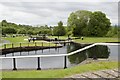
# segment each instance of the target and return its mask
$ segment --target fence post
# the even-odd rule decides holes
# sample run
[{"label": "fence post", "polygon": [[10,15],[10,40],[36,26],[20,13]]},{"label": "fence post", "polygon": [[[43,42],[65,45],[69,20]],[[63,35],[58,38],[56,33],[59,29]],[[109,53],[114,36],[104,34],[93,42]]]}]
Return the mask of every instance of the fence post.
[{"label": "fence post", "polygon": [[49,49],[50,47],[50,40],[49,42]]},{"label": "fence post", "polygon": [[29,46],[29,41],[28,43],[28,48]]},{"label": "fence post", "polygon": [[6,49],[6,44],[4,44],[4,49]]},{"label": "fence post", "polygon": [[42,48],[43,46],[43,41],[42,43]]},{"label": "fence post", "polygon": [[37,44],[35,41],[35,46],[36,48]]},{"label": "fence post", "polygon": [[38,59],[38,66],[37,70],[41,70],[40,65],[40,57],[38,57],[37,61]]},{"label": "fence post", "polygon": [[67,67],[67,59],[65,55],[64,57],[64,69],[68,68]]},{"label": "fence post", "polygon": [[14,45],[12,42],[12,47],[13,49]]},{"label": "fence post", "polygon": [[50,50],[50,40],[49,42],[49,52]]},{"label": "fence post", "polygon": [[64,47],[66,44],[64,40],[64,42]]},{"label": "fence post", "polygon": [[56,46],[57,48],[57,44],[56,42]]},{"label": "fence post", "polygon": [[55,43],[55,50],[57,50],[57,43]]},{"label": "fence post", "polygon": [[21,44],[20,42],[20,46],[21,48]]},{"label": "fence post", "polygon": [[13,59],[13,70],[17,70],[16,65],[16,61],[14,57]]},{"label": "fence post", "polygon": [[43,41],[42,43],[42,54],[43,52]]}]

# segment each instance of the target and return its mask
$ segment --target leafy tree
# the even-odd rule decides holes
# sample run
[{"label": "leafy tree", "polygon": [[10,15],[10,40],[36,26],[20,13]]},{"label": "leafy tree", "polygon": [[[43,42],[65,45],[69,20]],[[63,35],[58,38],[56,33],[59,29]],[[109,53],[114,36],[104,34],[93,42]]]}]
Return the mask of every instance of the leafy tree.
[{"label": "leafy tree", "polygon": [[5,27],[7,26],[7,21],[6,20],[2,20],[1,25]]},{"label": "leafy tree", "polygon": [[2,30],[2,34],[16,34],[17,32],[17,30],[16,29],[7,27],[8,28],[3,28]]},{"label": "leafy tree", "polygon": [[26,34],[26,30],[24,29],[20,29],[20,31],[19,29],[17,33],[20,34]]},{"label": "leafy tree", "polygon": [[60,36],[64,36],[66,33],[66,31],[63,25],[63,22],[61,20],[59,23],[58,21],[58,26],[54,27],[53,31],[54,35],[59,37]]},{"label": "leafy tree", "polygon": [[72,12],[68,18],[67,27],[68,25],[69,31],[74,30],[72,31],[74,36],[80,36],[84,35],[83,31],[83,29],[85,33],[86,33],[84,29],[87,28],[87,25],[90,17],[92,13],[92,12],[84,10],[78,10],[80,11]]},{"label": "leafy tree", "polygon": [[72,31],[73,35],[76,36],[105,36],[109,30],[111,24],[109,19],[107,18],[105,14],[99,11],[93,12],[93,13],[90,11],[82,10],[78,10],[80,11],[72,12],[68,18],[68,22],[67,25],[69,29],[69,31]]},{"label": "leafy tree", "polygon": [[27,34],[31,35],[35,33],[31,30],[29,30],[28,29]]},{"label": "leafy tree", "polygon": [[106,36],[109,37],[119,37],[120,33],[119,35],[120,29],[120,27],[119,27],[115,25],[116,26],[111,26],[111,27],[107,33]]},{"label": "leafy tree", "polygon": [[109,25],[111,25],[110,21],[106,16],[105,14],[99,11],[95,11],[97,12],[93,12],[90,18],[90,20],[88,24],[89,36],[105,36],[109,30],[109,29],[111,26]]}]

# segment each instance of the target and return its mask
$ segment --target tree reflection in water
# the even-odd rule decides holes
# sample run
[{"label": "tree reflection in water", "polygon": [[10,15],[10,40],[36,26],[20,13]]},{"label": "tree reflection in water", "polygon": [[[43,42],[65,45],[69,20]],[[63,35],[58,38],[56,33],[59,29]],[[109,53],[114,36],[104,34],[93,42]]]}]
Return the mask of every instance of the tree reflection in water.
[{"label": "tree reflection in water", "polygon": [[[68,58],[71,64],[78,64],[87,59],[87,58],[91,58],[95,59],[100,58],[108,58],[110,54],[110,50],[109,50],[108,46],[102,45],[97,45],[99,46],[95,46],[87,50],[74,54],[70,56],[68,56]],[[67,53],[77,50],[81,48],[82,48],[80,44],[75,44],[71,43],[70,45],[67,45]]]}]

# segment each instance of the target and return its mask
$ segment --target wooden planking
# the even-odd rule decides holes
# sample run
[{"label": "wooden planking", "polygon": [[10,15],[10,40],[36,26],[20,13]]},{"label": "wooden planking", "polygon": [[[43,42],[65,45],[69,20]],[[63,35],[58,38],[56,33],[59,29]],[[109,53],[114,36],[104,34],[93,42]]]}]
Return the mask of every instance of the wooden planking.
[{"label": "wooden planking", "polygon": [[[88,72],[80,74],[73,75],[69,77],[66,78],[85,78],[91,80],[94,78],[101,79],[99,80],[103,79],[101,80],[106,80],[107,78],[117,80],[118,78],[118,72],[115,72],[113,68],[112,70],[103,70],[91,72]],[[116,70],[116,69],[115,68],[115,70]]]}]

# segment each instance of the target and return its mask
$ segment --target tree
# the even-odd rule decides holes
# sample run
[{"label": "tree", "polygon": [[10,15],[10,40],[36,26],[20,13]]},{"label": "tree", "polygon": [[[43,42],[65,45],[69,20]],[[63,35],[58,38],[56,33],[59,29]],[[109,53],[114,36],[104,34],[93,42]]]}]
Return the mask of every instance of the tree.
[{"label": "tree", "polygon": [[105,36],[109,30],[110,26],[111,28],[110,24],[111,26],[110,20],[106,17],[105,13],[99,12],[101,11],[97,11],[93,13],[92,14],[90,18],[90,20],[88,24],[89,36]]},{"label": "tree", "polygon": [[1,25],[6,27],[7,25],[7,21],[6,20],[2,20]]},{"label": "tree", "polygon": [[27,34],[31,35],[35,33],[31,30],[28,30]]},{"label": "tree", "polygon": [[3,28],[2,30],[2,34],[16,34],[17,32],[17,30],[16,29],[7,27],[8,28]]},{"label": "tree", "polygon": [[54,35],[59,37],[60,36],[64,36],[66,33],[66,31],[63,25],[63,22],[61,20],[59,23],[58,21],[58,26],[54,27],[53,31]]},{"label": "tree", "polygon": [[67,27],[68,25],[69,31],[74,30],[72,31],[74,36],[83,36],[84,35],[83,31],[83,29],[85,33],[86,33],[84,29],[88,28],[87,27],[88,22],[92,13],[92,12],[84,10],[78,10],[80,11],[72,12],[68,18]]},{"label": "tree", "polygon": [[26,34],[26,30],[24,29],[20,29],[20,31],[19,29],[17,33],[20,34]]},{"label": "tree", "polygon": [[109,30],[111,24],[109,19],[107,18],[105,13],[103,13],[100,11],[93,12],[84,10],[79,10],[75,12],[72,12],[68,18],[67,27],[68,25],[69,31],[72,31],[73,35],[76,36],[105,36]]}]

